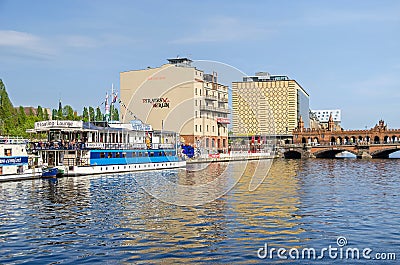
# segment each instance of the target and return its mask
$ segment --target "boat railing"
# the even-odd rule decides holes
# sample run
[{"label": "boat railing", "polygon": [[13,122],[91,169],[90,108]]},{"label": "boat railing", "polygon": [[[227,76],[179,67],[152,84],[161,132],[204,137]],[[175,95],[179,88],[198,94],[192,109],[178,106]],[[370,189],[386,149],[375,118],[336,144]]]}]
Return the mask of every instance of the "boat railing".
[{"label": "boat railing", "polygon": [[30,148],[30,149],[35,151],[38,150],[89,150],[93,149],[110,150],[125,150],[140,149],[144,150],[149,149],[174,149],[174,144],[170,143],[152,143],[149,147],[144,143],[111,143],[93,142],[87,143],[81,142],[71,143],[51,142],[32,142]]},{"label": "boat railing", "polygon": [[14,137],[0,136],[0,144],[26,144],[30,141],[29,140],[19,137]]},{"label": "boat railing", "polygon": [[130,144],[124,143],[85,143],[84,148],[85,149],[103,149],[107,150],[112,149],[147,149],[147,147],[145,143],[128,143]]}]

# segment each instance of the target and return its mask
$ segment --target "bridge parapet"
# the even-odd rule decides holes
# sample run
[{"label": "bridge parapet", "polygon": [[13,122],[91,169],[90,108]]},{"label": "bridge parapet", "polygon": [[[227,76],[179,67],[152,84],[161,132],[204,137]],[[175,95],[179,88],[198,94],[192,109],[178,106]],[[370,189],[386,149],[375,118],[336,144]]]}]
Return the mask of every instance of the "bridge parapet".
[{"label": "bridge parapet", "polygon": [[337,145],[333,144],[327,145],[313,145],[301,144],[303,145],[296,144],[281,146],[280,152],[282,157],[289,158],[335,158],[337,154],[347,151],[353,154],[358,158],[388,158],[391,153],[398,151],[400,151],[400,144],[398,143],[370,144],[372,143],[361,143],[357,144],[353,144]]}]

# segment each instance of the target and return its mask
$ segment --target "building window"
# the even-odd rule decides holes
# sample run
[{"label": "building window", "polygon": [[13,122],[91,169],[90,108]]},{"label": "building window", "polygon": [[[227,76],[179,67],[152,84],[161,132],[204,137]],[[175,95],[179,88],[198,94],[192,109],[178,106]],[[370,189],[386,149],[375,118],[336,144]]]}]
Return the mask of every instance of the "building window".
[{"label": "building window", "polygon": [[195,125],[195,132],[197,132],[197,125]]},{"label": "building window", "polygon": [[199,130],[201,133],[202,129],[202,126],[200,124],[199,126]]},{"label": "building window", "polygon": [[215,126],[212,126],[212,132],[215,132]]},{"label": "building window", "polygon": [[207,124],[206,129],[207,133],[209,130],[209,126]]},{"label": "building window", "polygon": [[12,149],[4,149],[4,155],[7,156],[12,156]]},{"label": "building window", "polygon": [[195,118],[197,118],[197,111],[195,111]]},{"label": "building window", "polygon": [[195,88],[195,95],[197,95],[197,88]]}]

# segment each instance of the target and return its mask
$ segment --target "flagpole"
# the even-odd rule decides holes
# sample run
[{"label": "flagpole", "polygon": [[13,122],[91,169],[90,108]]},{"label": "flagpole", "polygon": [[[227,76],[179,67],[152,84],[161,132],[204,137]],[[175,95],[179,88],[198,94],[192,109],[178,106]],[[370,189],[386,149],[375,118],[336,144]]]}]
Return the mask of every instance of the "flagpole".
[{"label": "flagpole", "polygon": [[111,100],[110,107],[110,111],[109,118],[111,122],[112,120],[112,113],[113,109],[114,105],[113,107],[114,99],[114,91],[113,82],[112,85],[112,91]]}]

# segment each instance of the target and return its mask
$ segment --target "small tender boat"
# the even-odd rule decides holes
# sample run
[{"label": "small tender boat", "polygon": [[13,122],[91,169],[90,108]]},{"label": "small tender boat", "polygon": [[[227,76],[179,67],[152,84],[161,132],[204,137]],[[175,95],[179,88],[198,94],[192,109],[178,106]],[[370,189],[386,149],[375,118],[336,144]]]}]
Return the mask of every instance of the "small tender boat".
[{"label": "small tender boat", "polygon": [[59,172],[58,168],[43,168],[42,173],[42,178],[53,178],[58,177],[56,176],[60,173]]},{"label": "small tender boat", "polygon": [[28,140],[20,138],[12,137],[8,137],[0,136],[0,182],[3,181],[19,180],[28,179],[40,178],[42,174],[42,169],[35,167],[32,157],[29,157],[27,151],[27,146]]}]

